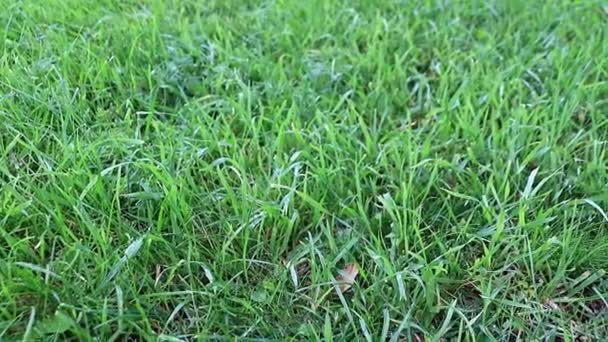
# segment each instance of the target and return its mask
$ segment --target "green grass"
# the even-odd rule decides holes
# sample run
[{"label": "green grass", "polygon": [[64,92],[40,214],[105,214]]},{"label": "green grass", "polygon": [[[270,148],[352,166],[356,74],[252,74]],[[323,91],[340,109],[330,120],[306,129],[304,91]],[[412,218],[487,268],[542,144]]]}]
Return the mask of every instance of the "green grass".
[{"label": "green grass", "polygon": [[[608,157],[608,8],[599,1],[397,1],[326,1],[72,0],[0,1],[0,340],[204,340],[211,339],[376,340],[560,340],[608,338]],[[340,270],[353,262],[360,272],[351,290],[339,295],[333,283]]]}]

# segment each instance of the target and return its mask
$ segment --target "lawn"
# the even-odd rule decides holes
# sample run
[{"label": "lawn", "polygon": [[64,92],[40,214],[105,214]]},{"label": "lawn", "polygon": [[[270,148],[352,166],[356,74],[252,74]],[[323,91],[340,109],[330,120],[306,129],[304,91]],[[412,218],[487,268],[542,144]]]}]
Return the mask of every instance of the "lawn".
[{"label": "lawn", "polygon": [[600,1],[296,0],[261,1],[191,0],[0,0],[0,340],[149,340],[172,341],[211,340],[435,341],[598,340],[608,339],[608,176],[608,3]]}]

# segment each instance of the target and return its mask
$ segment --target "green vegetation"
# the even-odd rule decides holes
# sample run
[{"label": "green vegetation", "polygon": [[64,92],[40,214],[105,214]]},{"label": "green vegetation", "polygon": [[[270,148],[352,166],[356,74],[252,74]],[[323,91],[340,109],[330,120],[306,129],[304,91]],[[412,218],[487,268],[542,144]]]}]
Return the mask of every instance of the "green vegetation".
[{"label": "green vegetation", "polygon": [[[608,8],[599,1],[398,1],[336,1],[62,0],[33,1],[0,0],[0,340],[124,340],[131,338],[174,341],[241,338],[312,340],[515,340],[604,339],[608,334],[608,209]],[[346,266],[359,272],[351,288],[343,293],[335,283]]]}]

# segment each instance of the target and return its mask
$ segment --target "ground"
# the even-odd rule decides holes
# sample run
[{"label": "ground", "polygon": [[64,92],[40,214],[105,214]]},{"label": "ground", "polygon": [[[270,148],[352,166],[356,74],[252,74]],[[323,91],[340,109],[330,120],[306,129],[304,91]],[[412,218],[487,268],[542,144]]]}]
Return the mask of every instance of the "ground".
[{"label": "ground", "polygon": [[374,340],[600,340],[608,337],[608,214],[608,4],[597,1],[398,1],[333,1],[65,0],[31,1],[0,0],[0,340],[202,340],[213,339]]}]

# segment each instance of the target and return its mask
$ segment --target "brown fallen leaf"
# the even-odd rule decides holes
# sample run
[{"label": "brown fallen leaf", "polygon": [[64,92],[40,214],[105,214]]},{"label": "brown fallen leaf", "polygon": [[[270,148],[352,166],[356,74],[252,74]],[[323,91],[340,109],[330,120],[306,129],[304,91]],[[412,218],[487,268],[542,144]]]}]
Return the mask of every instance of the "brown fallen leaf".
[{"label": "brown fallen leaf", "polygon": [[347,291],[351,288],[355,281],[359,271],[355,264],[350,263],[345,266],[343,270],[341,270],[339,275],[336,278],[336,282],[337,288],[340,293],[343,293]]}]

